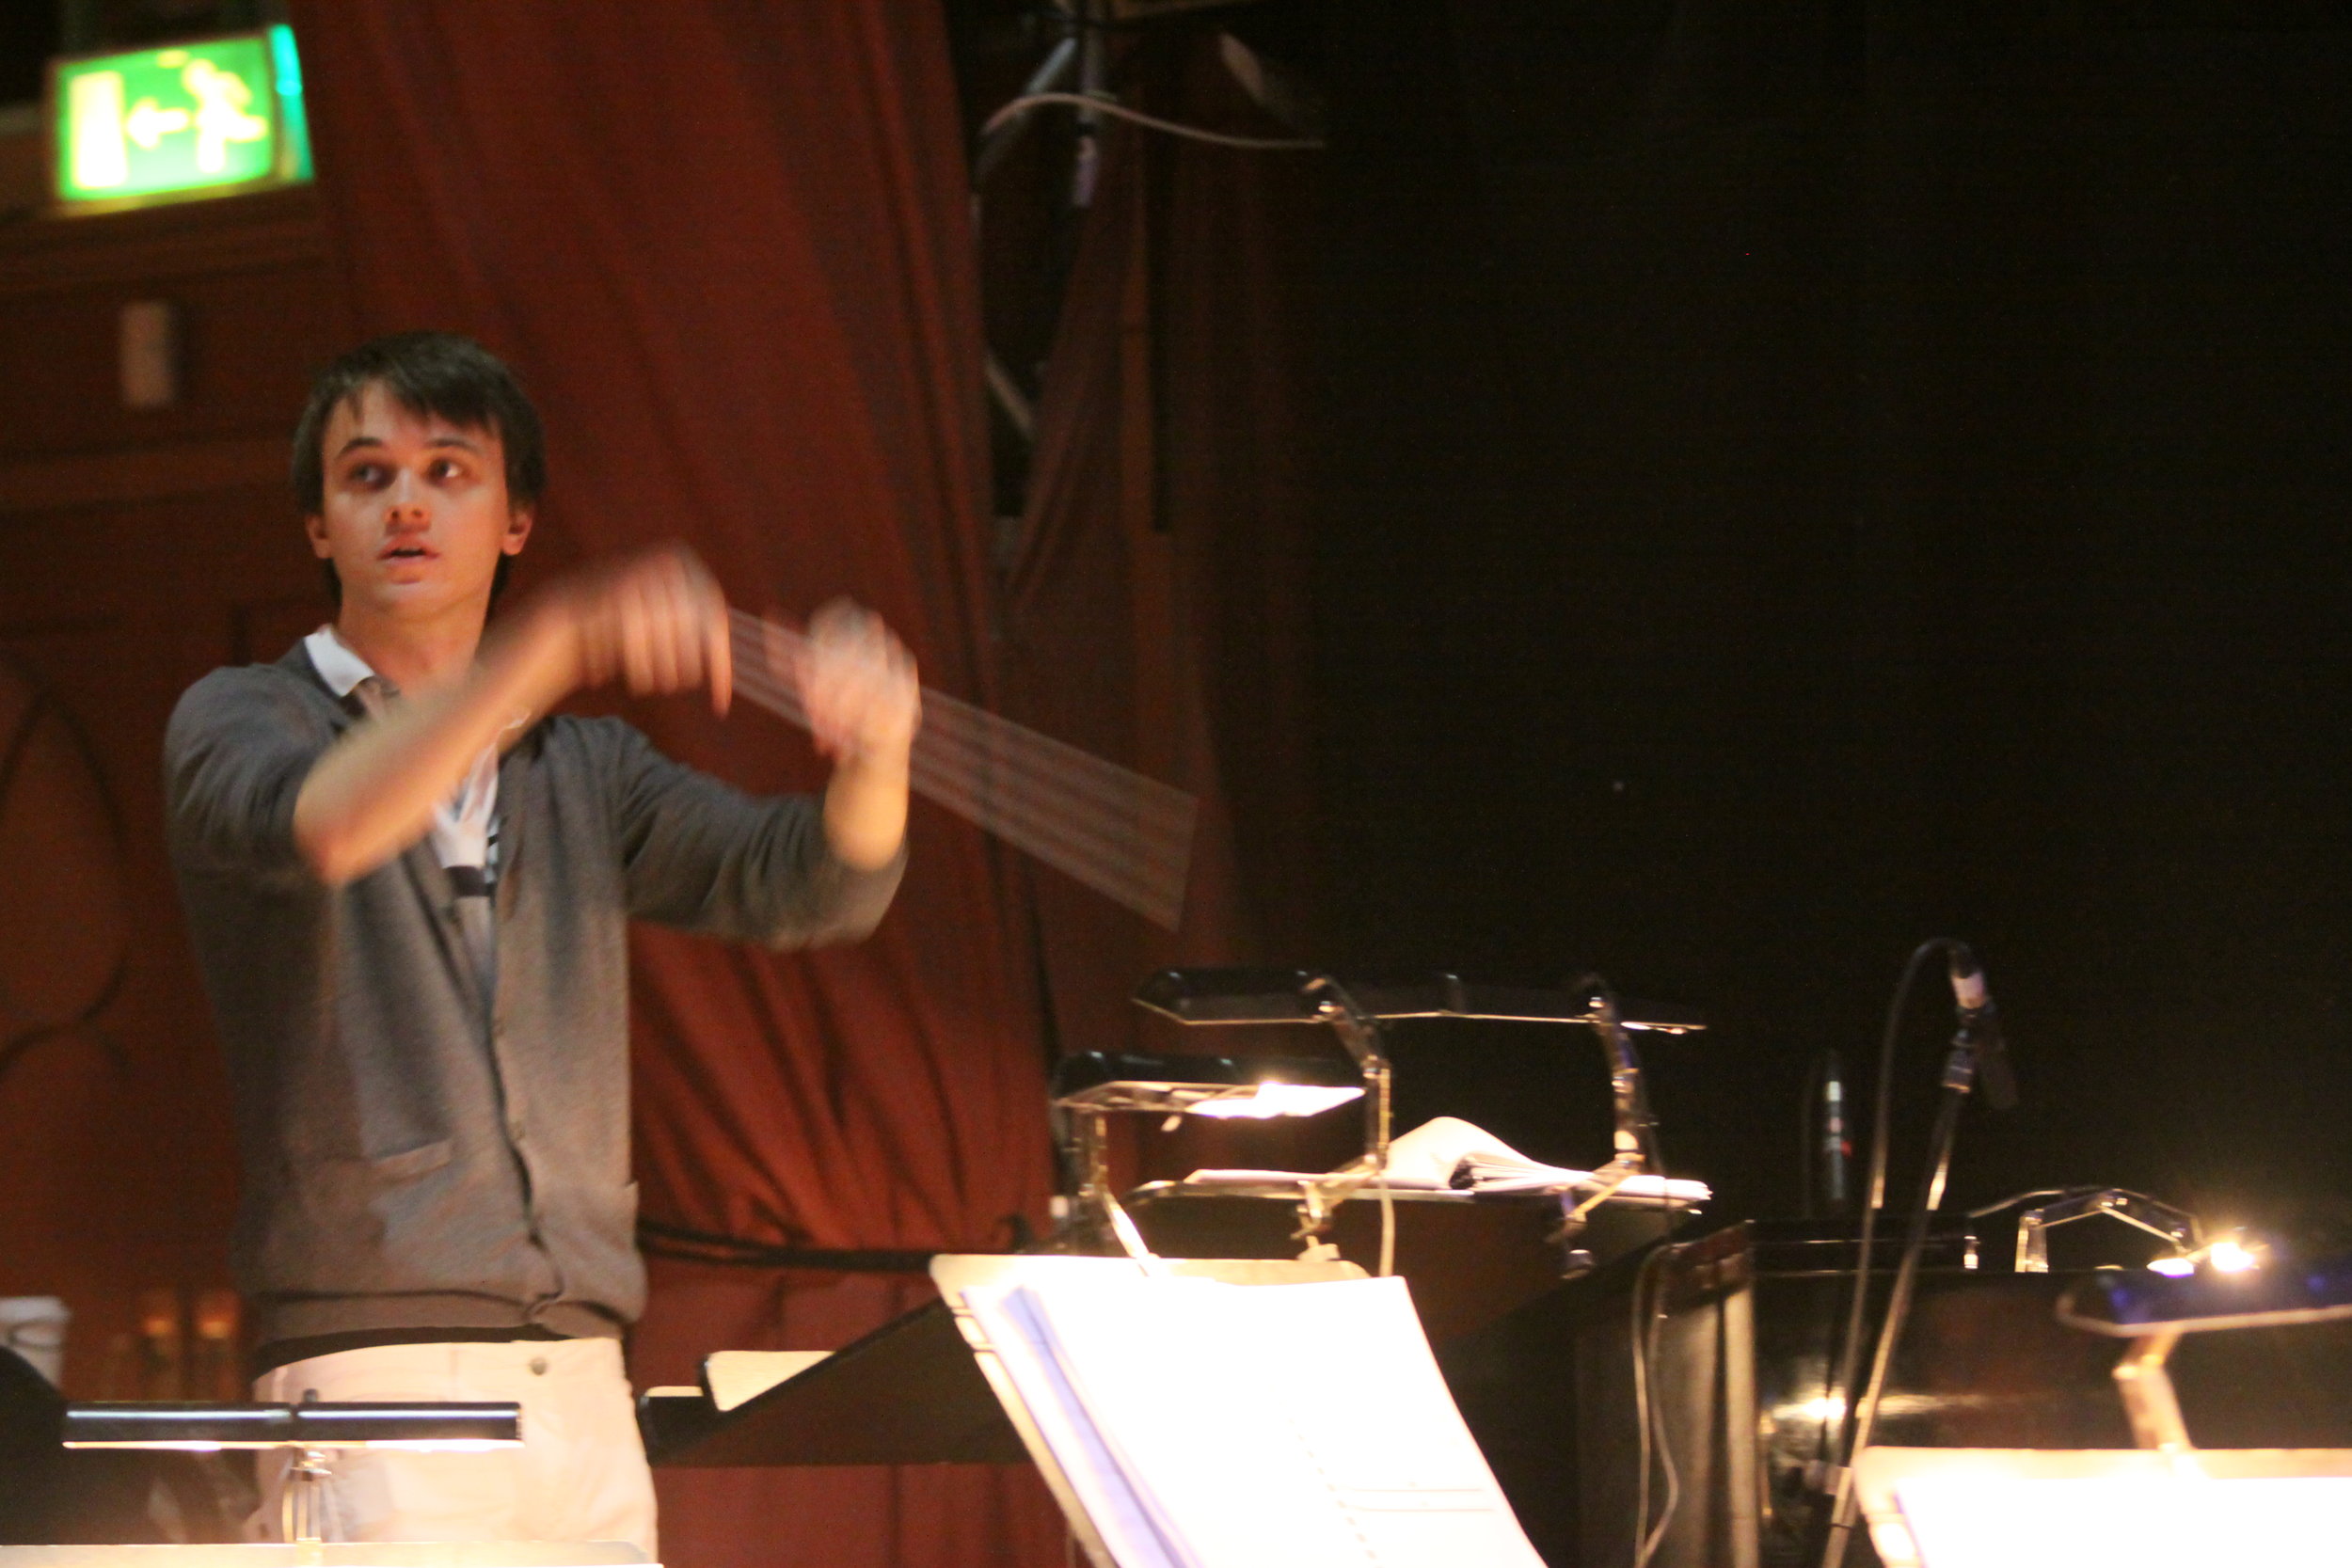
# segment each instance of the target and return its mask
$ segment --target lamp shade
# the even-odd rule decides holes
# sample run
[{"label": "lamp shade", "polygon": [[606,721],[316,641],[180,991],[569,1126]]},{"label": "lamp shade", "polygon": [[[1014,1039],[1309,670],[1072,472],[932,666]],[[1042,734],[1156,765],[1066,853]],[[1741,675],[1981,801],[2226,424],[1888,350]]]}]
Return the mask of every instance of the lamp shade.
[{"label": "lamp shade", "polygon": [[2352,1257],[2306,1264],[2276,1266],[2235,1273],[2203,1272],[2180,1278],[2140,1270],[2103,1270],[2069,1291],[2058,1307],[2059,1319],[2071,1326],[2118,1337],[2283,1325],[2352,1318]]}]

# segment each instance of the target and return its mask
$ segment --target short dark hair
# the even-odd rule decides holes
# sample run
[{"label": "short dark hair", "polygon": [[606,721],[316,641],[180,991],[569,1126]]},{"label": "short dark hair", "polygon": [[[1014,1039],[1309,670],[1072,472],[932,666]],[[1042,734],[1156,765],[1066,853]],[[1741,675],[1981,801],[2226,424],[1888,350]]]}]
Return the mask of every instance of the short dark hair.
[{"label": "short dark hair", "polygon": [[[414,416],[440,418],[459,426],[493,431],[501,442],[509,506],[534,506],[547,483],[544,437],[537,413],[509,367],[471,339],[448,332],[412,331],[377,338],[342,356],[318,374],[294,433],[291,470],[294,494],[302,516],[314,516],[324,512],[326,428],[339,406],[356,403],[369,386],[381,386],[395,403]],[[342,589],[331,561],[324,562],[330,595],[340,607]],[[512,557],[501,557],[493,587],[493,599],[505,585]]]}]

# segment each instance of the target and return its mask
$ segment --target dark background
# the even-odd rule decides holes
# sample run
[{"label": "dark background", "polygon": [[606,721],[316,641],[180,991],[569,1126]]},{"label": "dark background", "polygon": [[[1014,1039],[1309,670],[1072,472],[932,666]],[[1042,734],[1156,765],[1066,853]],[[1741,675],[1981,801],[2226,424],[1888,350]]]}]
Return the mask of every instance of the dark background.
[{"label": "dark background", "polygon": [[[1259,0],[1116,28],[1114,88],[1188,123],[1279,132],[1220,65],[1223,28],[1320,91],[1327,148],[1255,155],[1116,130],[1095,207],[1069,207],[1070,118],[1043,114],[991,182],[974,270],[962,155],[1057,37],[1036,0],[710,0],[644,7],[297,6],[320,135],[316,187],[66,222],[41,219],[31,54],[271,18],[264,0],[0,0],[0,672],[69,716],[119,830],[121,877],[0,878],[0,931],[126,931],[124,982],[92,1027],[40,1039],[0,1072],[13,1177],[0,1187],[0,1289],[70,1300],[77,1397],[178,1397],[190,1382],[158,1354],[222,1287],[233,1173],[220,1071],[164,860],[156,751],[173,697],[205,669],[280,650],[323,612],[283,496],[284,432],[313,365],[373,329],[461,325],[516,356],[568,444],[551,538],[591,550],[676,525],[726,557],[739,593],[891,594],[933,628],[926,669],[1039,727],[1199,791],[1210,805],[1187,930],[1168,938],[934,817],[896,924],[864,949],[803,961],[641,947],[642,1082],[639,1149],[652,1213],[761,1244],[892,1249],[994,1243],[1045,1196],[1044,1057],[1127,1038],[1126,988],[1157,963],[1222,959],[1556,983],[1597,966],[1627,992],[1706,1008],[1708,1035],[1649,1047],[1669,1157],[1717,1185],[1721,1218],[1795,1207],[1802,1085],[1827,1048],[1863,1075],[1899,963],[1930,934],[1975,943],[2009,1017],[2025,1105],[1966,1123],[1956,1198],[2069,1182],[2124,1183],[2316,1249],[2352,1249],[2344,1117],[2345,546],[2352,18],[2344,5],[2013,0],[1760,7],[1720,0]],[[750,1473],[674,1511],[673,1561],[967,1561],[983,1540],[1062,1551],[1044,1499],[971,1476],[811,1473],[809,1507]],[[1459,1113],[1542,1157],[1590,1165],[1606,1152],[1600,1052],[1579,1033],[1430,1024],[1401,1032],[1399,1126]],[[635,1370],[675,1383],[713,1345],[839,1345],[913,1300],[911,1278],[663,1260]],[[119,309],[151,299],[182,308],[188,388],[172,409],[126,410],[115,384]],[[635,711],[763,788],[808,759],[775,727],[701,728],[685,701]],[[1216,1152],[1167,1137],[1149,1173],[1346,1155],[1348,1117],[1301,1136],[1241,1128]],[[980,330],[1064,440],[981,448]],[[1905,1038],[1903,1200],[1947,1014],[1931,983]],[[0,851],[63,843],[30,791],[0,787]],[[838,1531],[840,1510],[904,1522],[903,1548]],[[611,374],[650,344],[668,379]],[[12,937],[2,981],[44,951]]]},{"label": "dark background", "polygon": [[[2352,369],[2352,31],[2340,6],[2006,3],[1785,6],[1585,0],[1335,6],[1319,14],[1331,119],[1319,289],[1317,672],[1326,963],[1546,980],[1600,967],[1624,991],[1704,1006],[1711,1033],[1649,1048],[1669,1160],[1715,1182],[1725,1212],[1788,1212],[1797,1201],[1800,1100],[1811,1059],[1834,1046],[1863,1077],[1898,971],[1919,938],[1962,936],[1981,953],[2010,1029],[2024,1104],[1964,1123],[1955,1200],[2069,1182],[2121,1183],[2316,1246],[2352,1243],[2345,959],[2347,372]],[[1540,1029],[1417,1027],[1400,1043],[1400,1128],[1441,1109],[1467,1115],[1534,1152],[1591,1164],[1606,1119],[1597,1046]],[[1898,1075],[1914,1149],[1949,1016],[1940,980],[1921,994]]]},{"label": "dark background", "polygon": [[[1213,68],[1223,27],[1321,89],[1328,148],[1211,165],[1142,136],[1155,198],[1162,321],[1210,322],[1182,370],[1270,350],[1221,318],[1220,235],[1279,228],[1279,271],[1299,262],[1310,547],[1305,721],[1276,706],[1217,736],[1248,886],[1311,884],[1306,915],[1264,916],[1215,955],[1363,974],[1428,970],[1544,983],[1600,968],[1626,992],[1704,1007],[1713,1030],[1649,1048],[1669,1158],[1717,1184],[1724,1215],[1794,1208],[1802,1088],[1820,1052],[1836,1048],[1861,1080],[1901,959],[1931,934],[1974,942],[2008,1015],[2025,1101],[2013,1117],[1970,1113],[1955,1180],[1963,1202],[2058,1182],[2117,1182],[2318,1246],[2352,1246],[2341,971],[2352,931],[2345,895],[2347,368],[2352,366],[2352,8],[2311,0],[1980,0],[1758,6],[1708,0],[1260,0],[1119,31],[1120,89],[1195,121],[1266,132]],[[358,331],[311,197],[287,193],[74,226],[1,214],[0,652],[54,680],[119,788],[141,939],[115,1031],[176,1076],[106,1078],[100,1054],[35,1053],[11,1080],[28,1105],[138,1105],[214,1142],[126,1173],[103,1111],[11,1114],[66,1148],[12,1230],[85,1241],[72,1267],[214,1284],[229,1183],[212,1061],[155,837],[153,744],[178,686],[315,624],[314,580],[280,534],[282,431],[309,368]],[[1454,1111],[1545,1157],[1599,1159],[1607,1106],[1595,1042],[1541,1029],[1430,1025],[1402,1032],[1399,1125]],[[991,184],[982,267],[990,341],[1036,393],[1084,223],[1062,210],[1071,122],[1045,116]],[[259,20],[275,6],[0,4],[0,98],[22,99],[46,49]],[[942,0],[969,129],[1011,95],[1053,38],[1027,0]],[[194,385],[184,408],[130,416],[111,387],[116,309],[152,294],[189,309]],[[1195,385],[1160,430],[1167,475],[1203,467],[1201,430],[1233,473],[1265,467]],[[1913,1148],[1945,1021],[1933,986],[1916,1006],[1900,1077]],[[124,546],[165,530],[218,540],[213,555],[164,562]],[[994,510],[1020,512],[1027,474],[999,430]],[[10,1288],[82,1290],[81,1276],[44,1255]],[[1250,810],[1275,794],[1312,800],[1310,830]],[[785,13],[745,5],[728,23],[787,42]],[[1302,789],[1272,754],[1305,730],[1313,762]],[[1203,194],[1257,193],[1260,207],[1202,221]],[[130,653],[123,625],[177,638],[168,657]],[[103,1170],[102,1218],[67,1176]],[[1232,571],[1215,613],[1255,611]],[[1264,657],[1228,686],[1281,684]],[[1118,989],[1151,966],[1119,943]]]}]

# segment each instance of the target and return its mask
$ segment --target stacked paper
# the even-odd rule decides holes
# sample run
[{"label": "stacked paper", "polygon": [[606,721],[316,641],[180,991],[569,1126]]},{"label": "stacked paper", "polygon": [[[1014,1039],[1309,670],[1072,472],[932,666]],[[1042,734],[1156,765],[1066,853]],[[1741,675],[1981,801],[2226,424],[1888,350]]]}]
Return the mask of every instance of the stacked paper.
[{"label": "stacked paper", "polygon": [[1445,1388],[1401,1278],[1268,1287],[1141,1275],[965,1290],[963,1298],[1120,1568],[1542,1568]]}]

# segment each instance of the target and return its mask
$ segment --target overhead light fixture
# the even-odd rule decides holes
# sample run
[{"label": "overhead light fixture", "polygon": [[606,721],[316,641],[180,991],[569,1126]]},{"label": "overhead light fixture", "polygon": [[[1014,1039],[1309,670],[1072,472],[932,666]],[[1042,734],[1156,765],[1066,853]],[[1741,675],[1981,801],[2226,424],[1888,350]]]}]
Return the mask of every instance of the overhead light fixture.
[{"label": "overhead light fixture", "polygon": [[1189,1116],[1252,1120],[1311,1116],[1362,1099],[1375,1082],[1385,1089],[1386,1060],[1375,1053],[1378,1078],[1351,1063],[1326,1058],[1236,1058],[1208,1055],[1153,1055],[1092,1052],[1069,1056],[1056,1066],[1050,1104],[1073,1117],[1071,1144],[1079,1174],[1079,1210],[1094,1216],[1131,1257],[1151,1257],[1148,1246],[1113,1192],[1108,1167],[1106,1117],[1113,1113],[1142,1113],[1175,1118]]},{"label": "overhead light fixture", "polygon": [[1086,1053],[1065,1058],[1055,1069],[1052,1102],[1059,1109],[1090,1112],[1128,1112],[1250,1118],[1313,1115],[1362,1098],[1365,1089],[1348,1064],[1327,1060],[1284,1058],[1238,1059],[1205,1055],[1150,1056],[1125,1053]]},{"label": "overhead light fixture", "polygon": [[1362,1086],[1330,1087],[1269,1082],[1259,1085],[1243,1098],[1221,1098],[1193,1106],[1191,1114],[1214,1117],[1261,1119],[1275,1117],[1313,1116],[1363,1097]]}]

